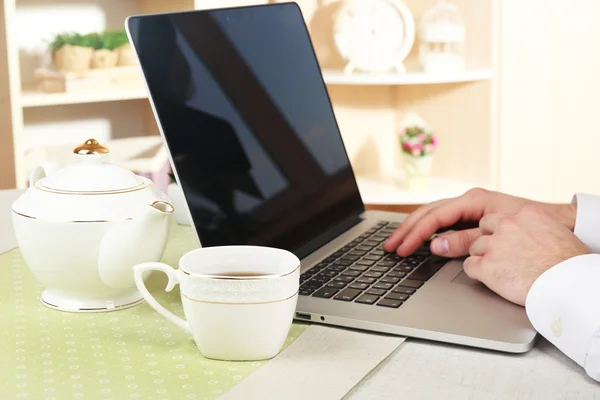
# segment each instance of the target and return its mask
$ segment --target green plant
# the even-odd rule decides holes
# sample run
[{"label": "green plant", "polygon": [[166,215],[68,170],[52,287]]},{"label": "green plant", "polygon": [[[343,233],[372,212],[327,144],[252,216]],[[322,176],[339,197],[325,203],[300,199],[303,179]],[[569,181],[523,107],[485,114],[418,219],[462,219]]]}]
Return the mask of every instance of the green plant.
[{"label": "green plant", "polygon": [[77,33],[62,33],[55,36],[55,38],[51,41],[49,46],[52,52],[54,52],[66,45],[70,45],[84,47],[90,47],[96,49],[100,48],[102,43],[101,36],[97,33],[91,33],[84,35]]},{"label": "green plant", "polygon": [[102,44],[101,49],[114,50],[128,43],[128,38],[126,33],[124,29],[117,30],[110,30],[104,31],[101,37]]},{"label": "green plant", "polygon": [[120,29],[118,30],[107,30],[102,33],[89,33],[84,35],[77,33],[63,33],[56,35],[54,39],[51,41],[49,46],[52,52],[54,52],[66,45],[71,45],[75,46],[88,47],[98,50],[99,49],[115,50],[128,42],[128,38],[124,29]]}]

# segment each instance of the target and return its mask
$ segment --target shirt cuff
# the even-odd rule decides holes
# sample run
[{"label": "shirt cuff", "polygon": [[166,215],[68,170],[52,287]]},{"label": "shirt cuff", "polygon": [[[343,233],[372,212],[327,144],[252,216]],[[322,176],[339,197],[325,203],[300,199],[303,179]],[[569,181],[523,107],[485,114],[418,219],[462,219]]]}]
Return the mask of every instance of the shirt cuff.
[{"label": "shirt cuff", "polygon": [[595,253],[600,253],[600,196],[578,193],[573,197],[573,202],[577,204],[577,210],[574,233],[579,239]]},{"label": "shirt cuff", "polygon": [[600,315],[597,311],[600,303],[600,291],[598,287],[600,280],[600,254],[589,254],[571,258],[544,272],[534,283],[528,294],[526,301],[526,310],[529,320],[538,332],[569,357],[586,369],[586,359],[594,335],[600,326]]}]

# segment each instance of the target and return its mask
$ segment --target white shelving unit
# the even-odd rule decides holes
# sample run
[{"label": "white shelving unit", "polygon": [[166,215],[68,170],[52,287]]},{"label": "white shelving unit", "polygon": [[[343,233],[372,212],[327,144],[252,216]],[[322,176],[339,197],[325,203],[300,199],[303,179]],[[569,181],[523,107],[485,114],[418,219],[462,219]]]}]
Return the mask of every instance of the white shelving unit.
[{"label": "white shelving unit", "polygon": [[78,104],[107,102],[143,99],[147,99],[147,93],[145,89],[123,90],[115,91],[80,93],[43,93],[33,89],[22,91],[21,100],[21,104],[23,108]]},{"label": "white shelving unit", "polygon": [[323,70],[323,77],[326,84],[333,85],[416,85],[441,84],[471,82],[490,79],[493,72],[489,69],[480,69],[478,70],[467,70],[459,72],[447,73],[439,73],[409,72],[402,74],[386,73],[388,74],[378,74],[355,72],[351,74],[346,74],[341,71]]},{"label": "white shelving unit", "polygon": [[401,204],[406,205],[421,205],[442,199],[459,196],[475,186],[459,180],[453,179],[432,177],[430,182],[429,189],[424,192],[413,192],[409,191],[402,186],[401,182],[394,182],[382,180],[376,178],[358,177],[357,183],[364,203],[372,205],[398,205],[401,198]]}]

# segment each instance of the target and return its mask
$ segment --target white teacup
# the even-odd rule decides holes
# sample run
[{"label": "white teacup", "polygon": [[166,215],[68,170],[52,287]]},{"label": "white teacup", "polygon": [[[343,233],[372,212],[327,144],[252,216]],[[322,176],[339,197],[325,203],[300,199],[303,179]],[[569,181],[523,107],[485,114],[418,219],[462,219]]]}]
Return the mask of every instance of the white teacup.
[{"label": "white teacup", "polygon": [[[147,303],[167,319],[191,333],[201,353],[208,358],[224,360],[260,360],[272,358],[279,353],[290,329],[297,302],[299,285],[300,261],[295,255],[287,251],[273,248],[252,246],[225,246],[196,249],[187,253],[179,260],[179,269],[175,270],[166,264],[151,262],[134,266],[134,276],[137,287]],[[179,282],[184,313],[187,320],[178,317],[168,311],[155,300],[144,285],[143,276],[152,270],[160,270],[168,275],[166,291],[170,291]]]}]

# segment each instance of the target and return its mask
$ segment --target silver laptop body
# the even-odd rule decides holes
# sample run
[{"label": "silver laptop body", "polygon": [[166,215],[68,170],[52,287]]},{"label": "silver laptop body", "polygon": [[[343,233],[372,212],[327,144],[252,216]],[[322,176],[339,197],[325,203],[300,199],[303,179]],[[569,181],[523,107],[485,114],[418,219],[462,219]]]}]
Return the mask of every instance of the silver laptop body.
[{"label": "silver laptop body", "polygon": [[[125,25],[144,74],[155,116],[170,154],[174,172],[182,186],[201,244],[205,246],[230,244],[236,236],[229,231],[216,236],[205,227],[227,218],[242,219],[246,216],[221,210],[244,206],[250,211],[257,199],[267,198],[265,186],[255,179],[257,168],[245,169],[244,163],[253,164],[253,158],[243,154],[250,144],[244,140],[226,145],[226,154],[213,161],[221,166],[219,179],[236,183],[229,202],[214,194],[215,178],[204,175],[204,171],[214,169],[212,164],[198,165],[199,177],[188,171],[194,168],[194,156],[200,162],[224,151],[215,138],[198,144],[199,155],[185,153],[199,136],[193,131],[185,138],[175,137],[196,123],[194,111],[203,110],[200,119],[210,118],[210,128],[218,131],[221,138],[244,129],[238,120],[224,118],[210,92],[214,86],[201,86],[190,94],[188,79],[178,97],[170,97],[183,76],[192,76],[195,82],[226,76],[230,69],[237,72],[221,82],[226,100],[236,104],[243,121],[256,132],[268,130],[263,118],[255,118],[251,113],[260,112],[272,116],[273,125],[280,123],[277,130],[259,138],[264,147],[274,146],[269,154],[284,171],[289,160],[299,153],[271,143],[276,134],[283,134],[290,127],[280,120],[284,106],[269,108],[270,97],[260,89],[271,84],[271,98],[281,82],[303,81],[297,87],[300,97],[302,88],[314,82],[314,97],[294,99],[295,111],[322,102],[317,110],[326,111],[332,127],[317,124],[330,140],[321,142],[311,156],[326,168],[341,154],[340,162],[348,162],[301,12],[294,3],[259,6],[130,17]],[[444,260],[430,256],[425,247],[413,258],[403,259],[381,251],[381,242],[405,216],[401,214],[364,210],[351,168],[347,167],[346,183],[359,204],[359,214],[338,219],[333,225],[315,220],[306,232],[311,231],[310,239],[295,251],[302,260],[302,281],[296,316],[297,320],[457,344],[514,353],[525,352],[532,348],[537,336],[522,307],[509,303],[464,274],[461,260]],[[280,52],[286,52],[276,73],[280,77],[288,59],[308,60],[310,65],[290,72],[289,81],[268,82],[270,74],[260,79],[263,55],[256,56],[258,64],[249,69],[255,53],[278,45],[274,38],[291,43],[269,56],[272,63]],[[287,178],[311,185],[311,179],[304,179],[297,170],[316,171],[307,160],[291,166]],[[272,238],[258,244],[284,246],[266,231],[254,233],[251,243],[257,244],[256,235]],[[299,132],[310,117],[304,115],[294,123],[294,118],[288,118],[294,132]],[[171,56],[171,49],[178,46],[182,48],[179,62],[163,62]],[[195,65],[194,51],[207,61],[200,67]],[[255,33],[261,46],[243,41]],[[242,166],[239,171],[229,172],[227,162]],[[302,144],[294,144],[291,135],[289,145],[303,151]],[[292,43],[309,53],[296,54]],[[314,205],[305,212],[318,215]],[[311,196],[324,196],[325,188]],[[243,93],[235,93],[238,87],[244,86]],[[212,75],[199,70],[205,68],[212,71]],[[180,108],[170,108],[181,100]],[[238,86],[228,86],[234,79]],[[184,63],[187,69],[178,71]],[[242,75],[250,78],[237,80]]]}]

